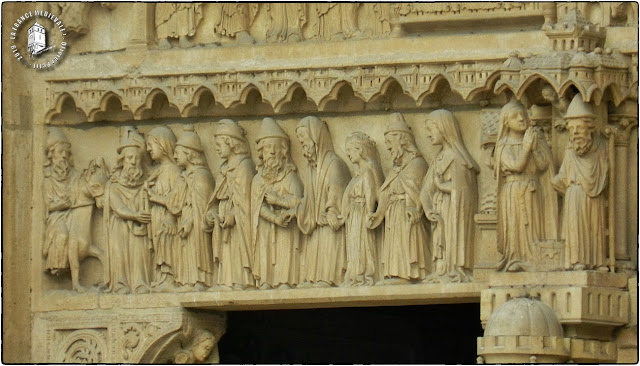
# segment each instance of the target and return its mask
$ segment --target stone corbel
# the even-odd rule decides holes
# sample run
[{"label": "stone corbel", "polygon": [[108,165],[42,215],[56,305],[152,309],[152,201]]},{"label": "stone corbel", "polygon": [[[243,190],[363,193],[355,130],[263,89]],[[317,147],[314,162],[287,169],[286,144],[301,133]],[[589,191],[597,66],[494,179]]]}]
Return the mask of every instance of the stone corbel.
[{"label": "stone corbel", "polygon": [[[219,362],[217,343],[225,331],[225,317],[223,313],[190,311],[182,308],[161,308],[156,309],[99,309],[83,311],[65,311],[36,314],[34,318],[34,326],[44,330],[33,337],[32,362],[79,363],[170,363],[184,361],[190,363],[198,362],[214,363]],[[183,354],[189,356],[196,354],[198,358],[180,358]],[[205,350],[197,348],[204,346]]]}]

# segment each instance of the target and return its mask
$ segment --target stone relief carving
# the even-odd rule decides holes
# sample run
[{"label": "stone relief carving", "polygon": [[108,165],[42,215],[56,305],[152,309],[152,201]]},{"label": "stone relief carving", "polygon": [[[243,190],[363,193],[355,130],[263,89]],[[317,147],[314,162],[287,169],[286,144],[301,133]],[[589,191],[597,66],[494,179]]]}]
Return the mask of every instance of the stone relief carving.
[{"label": "stone relief carving", "polygon": [[175,162],[174,151],[176,143],[176,137],[168,127],[160,126],[151,130],[147,137],[146,148],[155,164],[149,176],[145,182],[145,188],[151,203],[150,208],[151,220],[149,224],[153,253],[153,261],[155,268],[155,276],[152,286],[157,290],[167,289],[171,288],[175,280],[175,270],[177,266],[174,260],[180,258],[179,244],[177,236],[178,229],[176,216],[169,207],[180,180],[181,170]]},{"label": "stone relief carving", "polygon": [[263,120],[256,142],[258,155],[257,173],[253,179],[251,190],[251,217],[252,241],[254,247],[253,272],[257,286],[261,289],[268,289],[272,288],[287,289],[296,285],[299,279],[300,235],[295,223],[296,209],[303,194],[303,187],[290,156],[290,139],[273,118],[268,117]]},{"label": "stone relief carving", "polygon": [[189,346],[176,352],[173,358],[173,363],[178,364],[197,364],[208,363],[207,361],[211,358],[213,349],[217,342],[215,336],[206,330],[197,330],[193,336],[193,338]]},{"label": "stone relief carving", "polygon": [[351,286],[374,285],[377,280],[379,236],[376,230],[368,229],[367,217],[375,211],[378,201],[378,191],[384,181],[380,160],[375,141],[362,132],[354,132],[347,137],[345,149],[350,160],[355,166],[354,176],[345,189],[344,195],[342,199],[342,208],[339,220],[345,225],[346,251],[346,270],[342,286]]},{"label": "stone relief carving", "polygon": [[71,144],[61,130],[54,127],[49,127],[46,142],[46,150],[47,158],[44,171],[44,190],[46,213],[45,241],[43,247],[43,255],[47,257],[45,268],[51,275],[57,275],[67,270],[71,271],[72,288],[79,292],[83,292],[87,289],[80,284],[80,262],[88,256],[93,256],[103,260],[103,250],[97,247],[91,243],[91,220],[94,209],[95,202],[94,198],[102,195],[104,186],[108,178],[108,171],[103,160],[91,160],[88,169],[81,173],[75,169],[71,153]]},{"label": "stone relief carving", "polygon": [[498,247],[503,256],[498,268],[510,271],[517,271],[530,269],[534,260],[536,251],[535,243],[557,238],[557,198],[551,186],[551,178],[554,173],[551,154],[541,130],[532,127],[526,109],[518,102],[512,101],[503,107],[500,116],[500,122],[495,155],[495,172],[498,182],[497,206],[498,216]]},{"label": "stone relief carving", "polygon": [[200,138],[192,126],[187,125],[176,144],[175,155],[178,166],[184,169],[181,176],[180,182],[173,197],[172,205],[178,212],[178,234],[181,238],[180,245],[180,258],[174,260],[180,263],[176,271],[176,281],[183,285],[183,290],[202,290],[214,284],[214,270],[211,236],[206,231],[206,207],[214,189],[214,179],[208,168]]},{"label": "stone relief carving", "polygon": [[596,117],[592,106],[583,101],[582,96],[578,94],[574,98],[568,108],[565,117],[570,135],[570,144],[565,152],[563,161],[559,171],[552,181],[554,188],[564,196],[564,205],[561,237],[565,240],[565,269],[581,270],[588,269],[595,269],[599,271],[607,271],[606,231],[607,225],[606,198],[603,192],[608,184],[609,164],[607,143],[596,131],[595,121]]},{"label": "stone relief carving", "polygon": [[117,150],[118,156],[118,161],[110,180],[105,189],[104,219],[106,227],[109,263],[108,267],[109,279],[109,290],[116,293],[148,293],[152,271],[150,228],[151,216],[149,198],[144,186],[147,177],[145,173],[146,167],[144,156],[146,144],[144,139],[133,126],[121,128],[120,144]]},{"label": "stone relief carving", "polygon": [[209,202],[206,217],[207,224],[212,227],[213,234],[212,238],[214,261],[218,266],[217,284],[222,288],[240,290],[255,287],[255,281],[252,273],[253,261],[253,255],[251,217],[251,184],[255,173],[255,166],[251,158],[249,144],[245,136],[245,131],[235,122],[229,119],[223,119],[218,124],[215,134],[216,149],[223,162],[220,170],[222,177],[218,182]]},{"label": "stone relief carving", "polygon": [[476,176],[481,169],[468,152],[462,139],[458,123],[452,113],[446,110],[436,110],[427,117],[427,132],[433,145],[440,145],[442,148],[429,168],[421,192],[422,205],[427,218],[431,222],[432,246],[432,255],[435,262],[435,269],[428,281],[467,282],[471,280],[472,260],[473,253],[471,245],[474,241],[474,226],[473,217],[477,210],[477,189]]},{"label": "stone relief carving", "polygon": [[309,4],[312,8],[313,19],[315,23],[312,26],[314,38],[328,40],[342,40],[360,36],[361,32],[358,26],[358,19],[357,15],[359,9],[362,4],[356,3],[318,3],[316,4]]},{"label": "stone relief carving", "polygon": [[427,260],[431,255],[427,245],[428,239],[420,196],[420,192],[427,169],[427,164],[416,146],[413,134],[400,113],[393,113],[391,117],[391,121],[385,132],[385,142],[393,160],[393,166],[379,192],[379,204],[375,213],[368,215],[369,228],[374,229],[385,220],[384,233],[380,256],[382,265],[381,274],[384,278],[380,284],[401,284],[425,279],[430,269],[427,265]]},{"label": "stone relief carving", "polygon": [[62,363],[75,363],[94,364],[104,362],[106,350],[106,336],[104,330],[94,329],[88,330],[76,330],[69,334],[63,342],[62,354],[59,357]]},{"label": "stone relief carving", "polygon": [[342,283],[345,267],[345,239],[339,218],[344,190],[350,178],[349,173],[343,161],[335,154],[330,134],[326,123],[317,117],[311,116],[301,119],[295,131],[303,149],[303,154],[308,162],[307,178],[304,183],[304,196],[297,210],[297,223],[304,236],[301,245],[301,286],[306,287],[310,286],[323,287],[336,286]]},{"label": "stone relief carving", "polygon": [[155,21],[156,33],[158,40],[158,48],[163,49],[168,49],[172,47],[169,38],[178,38],[180,47],[185,48],[192,47],[193,45],[188,38],[194,35],[199,24],[203,16],[202,11],[202,4],[198,3],[157,3],[155,10]]},{"label": "stone relief carving", "polygon": [[259,9],[259,4],[253,3],[227,3],[223,4],[208,4],[215,5],[218,17],[213,30],[215,34],[231,38],[242,44],[253,44],[255,41],[249,32],[250,27],[254,20]]},{"label": "stone relief carving", "polygon": [[270,18],[270,24],[267,31],[266,40],[269,42],[295,42],[303,40],[303,36],[302,32],[307,20],[307,4],[301,3],[266,3],[265,5]]}]

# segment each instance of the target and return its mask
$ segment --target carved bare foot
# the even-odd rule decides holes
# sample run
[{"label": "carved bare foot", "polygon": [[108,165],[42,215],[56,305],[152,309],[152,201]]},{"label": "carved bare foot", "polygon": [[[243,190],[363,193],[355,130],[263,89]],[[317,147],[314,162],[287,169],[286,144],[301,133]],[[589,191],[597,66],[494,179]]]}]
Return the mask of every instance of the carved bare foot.
[{"label": "carved bare foot", "polygon": [[189,48],[194,46],[187,38],[186,36],[181,36],[179,39],[179,46],[182,48]]},{"label": "carved bare foot", "polygon": [[87,291],[87,288],[83,286],[78,283],[76,283],[72,285],[73,289],[79,293],[83,293]]},{"label": "carved bare foot", "polygon": [[158,45],[158,49],[169,49],[172,47],[168,39],[164,38],[166,39],[163,39],[159,40]]}]

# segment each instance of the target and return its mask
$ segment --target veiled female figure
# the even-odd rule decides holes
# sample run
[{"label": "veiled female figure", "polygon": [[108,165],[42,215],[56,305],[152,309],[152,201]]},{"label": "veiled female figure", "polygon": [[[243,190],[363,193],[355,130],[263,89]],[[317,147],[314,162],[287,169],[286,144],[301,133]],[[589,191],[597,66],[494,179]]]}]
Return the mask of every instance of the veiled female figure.
[{"label": "veiled female figure", "polygon": [[503,255],[498,268],[508,271],[528,270],[534,258],[535,250],[534,243],[548,239],[557,239],[557,198],[551,186],[551,178],[554,174],[550,150],[540,130],[532,127],[524,106],[516,101],[511,101],[503,107],[500,116],[500,124],[495,154],[495,172],[498,183],[497,209],[498,219],[498,249]]},{"label": "veiled female figure", "polygon": [[375,212],[378,198],[378,191],[384,180],[379,157],[374,140],[362,132],[355,132],[347,137],[345,149],[350,160],[355,166],[354,176],[346,188],[342,202],[342,208],[341,221],[345,223],[347,250],[347,265],[343,286],[374,285],[376,280],[377,254],[377,247],[376,230],[367,228],[367,215]]},{"label": "veiled female figure", "polygon": [[433,145],[443,146],[429,167],[421,193],[421,198],[426,215],[431,224],[433,241],[432,257],[435,262],[435,271],[427,278],[427,282],[467,282],[471,280],[470,272],[472,267],[472,244],[474,240],[474,216],[477,204],[477,189],[476,176],[479,172],[479,167],[468,152],[462,139],[458,123],[453,114],[447,110],[441,109],[430,113],[427,119],[427,133]]}]

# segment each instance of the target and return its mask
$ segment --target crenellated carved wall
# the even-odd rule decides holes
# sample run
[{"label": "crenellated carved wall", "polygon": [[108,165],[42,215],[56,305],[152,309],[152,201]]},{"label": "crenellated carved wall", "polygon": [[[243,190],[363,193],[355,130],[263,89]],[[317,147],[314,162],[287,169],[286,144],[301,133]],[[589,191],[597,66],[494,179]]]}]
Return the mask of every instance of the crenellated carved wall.
[{"label": "crenellated carved wall", "polygon": [[[29,304],[24,311],[11,304],[8,311],[32,317],[31,362],[214,362],[225,325],[210,311],[481,302],[483,327],[508,300],[524,296],[540,300],[554,312],[564,336],[520,328],[526,337],[554,337],[558,353],[492,349],[503,335],[495,320],[487,337],[479,339],[478,352],[487,363],[536,357],[550,361],[627,361],[629,334],[616,332],[638,316],[630,307],[628,279],[637,276],[637,3],[484,3],[227,3],[56,3],[32,5],[59,15],[68,26],[68,55],[51,71],[32,70],[6,56],[3,63],[3,131],[11,149],[27,148],[30,156],[4,154],[8,172],[4,197],[18,215],[3,237],[16,252],[7,251],[31,273],[23,278],[11,272],[8,290]],[[31,8],[18,3],[3,15],[9,19]],[[26,168],[32,187],[25,193],[19,171]],[[601,353],[579,353],[579,347],[600,347]],[[614,352],[618,337],[624,337],[624,351]]]}]

